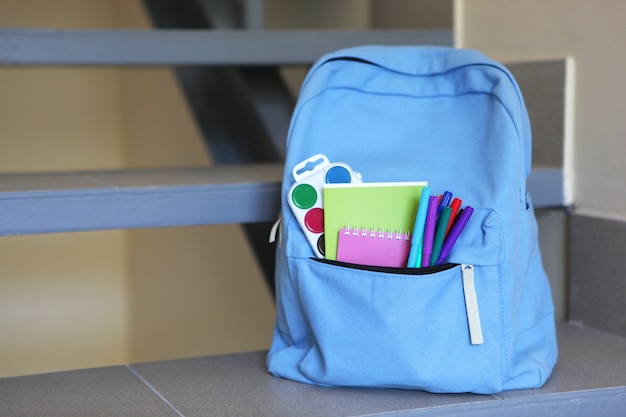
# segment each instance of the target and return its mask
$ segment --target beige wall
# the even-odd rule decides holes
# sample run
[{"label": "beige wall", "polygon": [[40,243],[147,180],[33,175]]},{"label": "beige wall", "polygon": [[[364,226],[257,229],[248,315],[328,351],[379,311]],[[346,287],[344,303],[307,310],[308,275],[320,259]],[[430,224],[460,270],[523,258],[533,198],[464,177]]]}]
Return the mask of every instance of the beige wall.
[{"label": "beige wall", "polygon": [[[125,275],[126,243],[123,231],[75,233],[40,236],[0,237],[0,368],[0,376],[52,371],[62,369],[122,363],[128,359],[126,279]],[[119,108],[119,76],[113,69],[13,68],[0,67],[0,172],[117,168],[123,165],[123,144]],[[116,15],[105,0],[88,2],[67,0],[54,2],[38,1],[27,2],[0,0],[0,26],[30,26],[64,28],[71,27],[98,27],[115,25]]]},{"label": "beige wall", "polygon": [[569,184],[568,191],[576,209],[581,213],[626,220],[626,193],[622,190],[626,174],[626,83],[623,74],[626,64],[626,55],[624,51],[626,2],[619,0],[529,0],[510,2],[495,0],[456,0],[455,5],[457,38],[460,46],[480,49],[498,59],[507,60],[532,59],[547,57],[571,57],[573,66],[568,119],[569,126],[565,157]]},{"label": "beige wall", "polygon": [[[133,362],[268,348],[274,313],[273,302],[238,225],[204,227],[130,231],[89,232],[0,238],[0,357],[0,377]],[[11,172],[209,165],[209,160],[172,75],[167,69],[69,68],[0,68],[0,172]],[[138,0],[92,0],[18,1],[0,0],[0,27],[104,28],[148,26]]]},{"label": "beige wall", "polygon": [[[274,319],[273,301],[258,266],[239,225],[217,225],[215,226],[134,230],[128,232],[128,276],[130,361],[145,361],[264,349],[269,347]],[[122,79],[124,102],[123,120],[127,164],[134,167],[163,167],[206,166],[212,164],[173,75],[168,69],[125,69]],[[148,27],[148,22],[137,2],[124,3],[123,15],[126,27]]]},{"label": "beige wall", "polygon": [[122,231],[92,233],[74,233],[40,236],[9,237],[0,239],[0,365],[0,376],[48,372],[58,370],[125,363],[128,357],[126,285],[124,263],[126,256]]}]

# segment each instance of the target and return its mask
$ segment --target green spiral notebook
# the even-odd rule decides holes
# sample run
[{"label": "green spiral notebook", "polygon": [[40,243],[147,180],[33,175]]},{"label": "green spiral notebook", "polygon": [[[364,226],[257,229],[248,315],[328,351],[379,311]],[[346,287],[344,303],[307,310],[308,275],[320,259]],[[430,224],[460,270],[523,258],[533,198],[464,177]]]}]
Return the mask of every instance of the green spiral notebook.
[{"label": "green spiral notebook", "polygon": [[421,194],[423,187],[428,186],[427,182],[374,182],[372,183],[326,184],[323,189],[325,252],[326,259],[337,260],[337,250],[339,233],[342,228],[353,228],[398,233],[412,233]]}]

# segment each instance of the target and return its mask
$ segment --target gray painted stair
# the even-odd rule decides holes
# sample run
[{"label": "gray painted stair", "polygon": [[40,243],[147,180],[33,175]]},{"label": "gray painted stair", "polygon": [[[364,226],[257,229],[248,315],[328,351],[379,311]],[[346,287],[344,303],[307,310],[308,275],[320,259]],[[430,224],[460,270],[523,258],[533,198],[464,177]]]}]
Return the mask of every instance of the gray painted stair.
[{"label": "gray painted stair", "polygon": [[398,416],[432,416],[533,417],[538,416],[569,417],[610,417],[623,415],[626,408],[626,339],[575,325],[563,323],[558,326],[560,358],[552,376],[543,388],[504,392],[495,395],[451,394],[433,394],[417,391],[385,389],[333,388],[313,386],[276,378],[267,373],[264,366],[265,351],[186,359],[0,379],[0,416],[31,416],[40,415],[65,417],[93,415],[148,416],[272,416],[316,417],[389,415]]},{"label": "gray painted stair", "polygon": [[[231,165],[192,169],[108,171],[0,175],[0,235],[15,235],[75,231],[236,223],[274,222],[279,214],[280,190],[283,168],[283,164],[257,164],[253,165]],[[528,187],[537,207],[562,206],[562,174],[560,169],[535,169],[529,178]]]},{"label": "gray painted stair", "polygon": [[0,65],[190,65],[235,65],[239,66],[292,65],[308,65],[325,53],[352,46],[370,44],[392,45],[397,44],[453,45],[452,32],[448,30],[348,31],[268,31],[214,30],[56,30],[34,29],[0,29]]}]

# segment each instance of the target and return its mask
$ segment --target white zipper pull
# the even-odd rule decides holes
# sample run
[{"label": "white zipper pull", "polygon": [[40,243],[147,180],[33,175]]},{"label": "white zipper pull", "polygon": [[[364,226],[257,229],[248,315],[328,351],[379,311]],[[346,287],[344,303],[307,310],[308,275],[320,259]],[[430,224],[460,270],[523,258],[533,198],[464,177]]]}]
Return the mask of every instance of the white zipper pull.
[{"label": "white zipper pull", "polygon": [[278,218],[272,227],[270,233],[269,239],[269,243],[274,243],[276,240],[277,233],[278,235],[278,245],[281,246],[282,244],[282,212],[280,212]]},{"label": "white zipper pull", "polygon": [[478,304],[474,281],[474,265],[462,264],[461,266],[465,303],[470,335],[471,344],[478,345],[483,343],[483,338],[480,320]]}]

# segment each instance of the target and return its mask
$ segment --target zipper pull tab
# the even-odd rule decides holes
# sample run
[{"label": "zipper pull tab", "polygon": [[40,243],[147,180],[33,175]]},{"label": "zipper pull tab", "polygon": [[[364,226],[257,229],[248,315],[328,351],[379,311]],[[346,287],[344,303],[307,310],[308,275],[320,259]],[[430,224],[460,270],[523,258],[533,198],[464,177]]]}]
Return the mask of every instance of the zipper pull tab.
[{"label": "zipper pull tab", "polygon": [[272,227],[270,233],[269,239],[269,243],[274,243],[276,240],[277,233],[278,235],[278,245],[281,246],[282,244],[282,212],[281,212],[278,217],[278,218]]},{"label": "zipper pull tab", "polygon": [[474,277],[474,265],[462,264],[461,266],[465,303],[470,335],[471,344],[478,345],[483,343],[483,338],[476,292],[475,290]]}]

